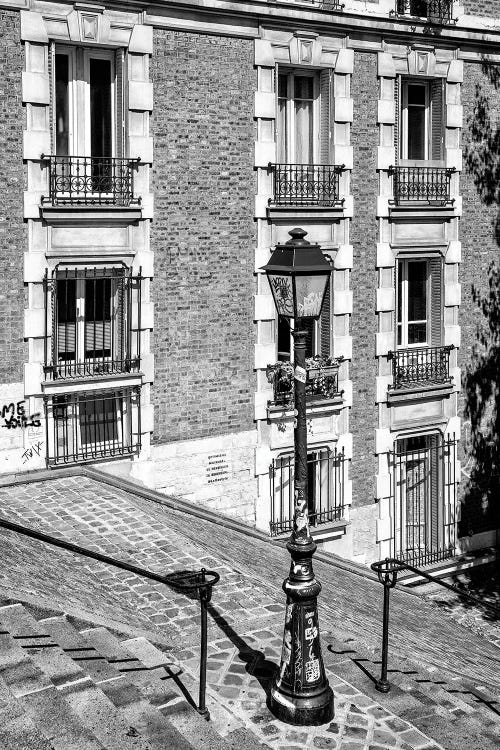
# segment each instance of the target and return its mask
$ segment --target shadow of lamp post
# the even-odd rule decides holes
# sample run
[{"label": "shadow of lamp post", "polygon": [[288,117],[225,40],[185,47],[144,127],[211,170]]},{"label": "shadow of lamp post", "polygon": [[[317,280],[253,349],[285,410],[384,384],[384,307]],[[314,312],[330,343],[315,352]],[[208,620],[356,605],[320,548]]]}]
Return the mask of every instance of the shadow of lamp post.
[{"label": "shadow of lamp post", "polygon": [[333,693],[326,677],[321,651],[317,607],[317,596],[322,589],[313,572],[312,559],[316,546],[309,529],[307,478],[306,376],[305,360],[306,334],[301,325],[301,319],[319,319],[331,271],[330,266],[322,253],[319,245],[310,243],[305,239],[306,231],[297,228],[290,231],[291,239],[281,245],[277,245],[267,265],[263,267],[270,285],[278,315],[295,320],[293,335],[294,341],[294,401],[295,411],[294,434],[295,465],[294,482],[294,511],[293,528],[287,547],[292,559],[289,576],[283,584],[287,599],[283,644],[280,668],[272,686],[269,701],[270,710],[280,720],[297,725],[318,725],[330,721],[334,714]]}]

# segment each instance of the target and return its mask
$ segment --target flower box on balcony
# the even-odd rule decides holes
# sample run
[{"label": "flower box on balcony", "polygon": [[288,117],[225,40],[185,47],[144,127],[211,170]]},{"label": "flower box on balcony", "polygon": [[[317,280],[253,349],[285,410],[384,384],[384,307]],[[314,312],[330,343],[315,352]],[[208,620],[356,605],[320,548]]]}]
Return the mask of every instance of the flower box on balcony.
[{"label": "flower box on balcony", "polygon": [[[326,357],[315,356],[306,359],[306,394],[308,401],[332,399],[339,395],[338,384],[338,370],[341,359],[335,359]],[[291,362],[286,361],[268,365],[266,369],[267,380],[273,385],[273,399],[272,404],[291,408],[293,404],[294,390],[294,367]]]}]

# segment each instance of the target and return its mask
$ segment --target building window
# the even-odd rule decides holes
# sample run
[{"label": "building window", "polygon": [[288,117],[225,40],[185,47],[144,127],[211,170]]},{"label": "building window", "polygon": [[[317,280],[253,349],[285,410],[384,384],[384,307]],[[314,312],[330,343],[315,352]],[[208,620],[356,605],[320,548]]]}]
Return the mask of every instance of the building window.
[{"label": "building window", "polygon": [[398,148],[398,159],[402,162],[436,162],[435,166],[439,166],[444,158],[444,127],[443,84],[442,79],[401,79],[397,84],[397,97],[400,101],[399,124],[400,134]]},{"label": "building window", "polygon": [[52,330],[51,348],[47,346],[45,371],[48,378],[69,378],[87,376],[100,376],[118,373],[138,371],[140,360],[140,332],[136,330],[135,340],[132,339],[132,313],[135,306],[139,318],[141,301],[141,275],[132,276],[130,269],[112,268],[56,269],[51,280],[46,279],[47,341],[50,321]]},{"label": "building window", "polygon": [[[342,519],[344,512],[344,490],[346,473],[344,452],[323,448],[308,453],[307,462],[308,488],[308,513],[311,526],[316,526]],[[271,517],[270,526],[271,536],[289,532],[293,525],[294,499],[294,458],[290,454],[273,460],[270,468],[271,490]]]},{"label": "building window", "polygon": [[392,512],[393,524],[393,555],[417,566],[437,561],[454,555],[456,528],[455,520],[456,504],[456,440],[443,440],[439,434],[403,438],[397,441],[391,460],[392,464],[393,506]]},{"label": "building window", "polygon": [[140,451],[140,389],[136,388],[113,391],[94,392],[55,396],[47,401],[46,414],[49,429],[48,460],[49,465],[56,465],[123,457]]},{"label": "building window", "polygon": [[54,71],[52,126],[54,137],[55,154],[59,156],[70,156],[74,155],[100,157],[122,156],[123,142],[122,132],[123,124],[123,102],[122,49],[116,52],[89,48],[57,46],[52,48],[52,63]]},{"label": "building window", "polygon": [[441,291],[441,259],[436,257],[431,259],[413,259],[397,260],[397,303],[396,342],[398,348],[430,346],[439,346],[441,342],[441,324],[442,314]]},{"label": "building window", "polygon": [[278,160],[283,163],[312,164],[316,163],[318,154],[318,116],[319,78],[317,74],[291,71],[278,73],[278,119],[277,123],[278,137]]}]

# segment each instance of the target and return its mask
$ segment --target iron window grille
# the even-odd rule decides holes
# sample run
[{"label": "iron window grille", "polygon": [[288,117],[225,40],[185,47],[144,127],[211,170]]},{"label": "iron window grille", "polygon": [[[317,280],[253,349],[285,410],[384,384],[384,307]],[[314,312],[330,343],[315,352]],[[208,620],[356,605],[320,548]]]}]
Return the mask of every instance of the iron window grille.
[{"label": "iron window grille", "polygon": [[134,197],[134,170],[140,160],[127,158],[83,156],[41,156],[48,161],[49,179],[49,196],[44,200],[53,205],[83,205],[90,206],[97,205],[127,207],[133,203],[140,203],[140,199]]},{"label": "iron window grille", "polygon": [[[336,360],[333,364],[320,366],[306,369],[306,396],[307,402],[330,400],[341,397],[342,393],[339,389],[339,364],[341,360]],[[272,384],[273,390],[273,400],[268,404],[273,406],[292,407],[294,398],[293,364],[289,362],[283,362],[273,366],[268,366],[268,378]]]},{"label": "iron window grille", "polygon": [[392,166],[389,171],[393,176],[393,183],[394,201],[396,205],[412,203],[441,206],[451,203],[450,188],[451,174],[456,170],[452,168],[421,166]]},{"label": "iron window grille", "polygon": [[[344,491],[346,476],[346,460],[343,452],[335,450],[323,449],[309,453],[307,462],[308,478],[308,508],[310,525],[314,527],[342,519],[344,512]],[[272,537],[291,531],[293,525],[294,505],[294,457],[290,455],[273,460],[269,469],[271,509],[270,532]]]},{"label": "iron window grille", "polygon": [[139,453],[141,446],[140,387],[106,391],[88,392],[45,397],[45,411],[48,449],[47,460],[49,466],[86,462],[125,457]]},{"label": "iron window grille", "polygon": [[434,347],[413,347],[389,352],[389,359],[392,360],[393,384],[390,388],[397,390],[422,385],[443,385],[451,383],[451,377],[449,371],[450,353],[454,346],[436,346]]},{"label": "iron window grille", "polygon": [[457,440],[445,439],[437,435],[405,439],[399,442],[403,450],[394,449],[390,454],[392,521],[392,556],[417,566],[435,563],[453,556],[456,549],[456,510],[458,477],[456,465]]},{"label": "iron window grille", "polygon": [[50,380],[95,377],[125,373],[138,372],[140,366],[142,274],[132,275],[132,269],[95,267],[79,269],[55,269],[50,279],[47,272],[45,278],[45,377]]},{"label": "iron window grille", "polygon": [[301,0],[306,4],[310,4],[328,12],[342,12],[346,4],[340,2],[337,0]]},{"label": "iron window grille", "polygon": [[273,198],[269,201],[276,206],[316,206],[331,207],[342,205],[345,200],[340,198],[340,174],[344,171],[345,166],[298,164],[271,164],[267,166],[273,174]]},{"label": "iron window grille", "polygon": [[452,8],[453,0],[397,0],[396,5],[396,14],[401,15],[406,15],[425,18],[431,23],[440,24],[444,24],[449,23],[452,19]]}]

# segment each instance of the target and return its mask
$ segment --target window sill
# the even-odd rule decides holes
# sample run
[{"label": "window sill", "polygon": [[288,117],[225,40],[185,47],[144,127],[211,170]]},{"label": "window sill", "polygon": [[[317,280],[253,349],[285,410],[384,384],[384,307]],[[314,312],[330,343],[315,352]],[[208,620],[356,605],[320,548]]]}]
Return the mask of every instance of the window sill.
[{"label": "window sill", "polygon": [[419,213],[432,218],[449,218],[454,216],[456,207],[454,202],[450,201],[443,205],[436,205],[431,202],[418,201],[413,201],[402,202],[397,205],[393,202],[389,201],[389,214],[390,218],[410,218],[414,219]]},{"label": "window sill", "polygon": [[[337,539],[345,535],[347,526],[351,524],[343,518],[337,520],[315,526],[310,526],[311,535],[312,535],[315,542],[324,542]],[[276,542],[281,543],[289,539],[291,531],[287,531],[271,538]]]},{"label": "window sill", "polygon": [[108,390],[116,390],[122,388],[129,388],[142,385],[143,373],[121,373],[102,376],[92,376],[78,378],[58,379],[56,381],[50,380],[42,382],[42,390],[44,395],[60,395],[73,393]]},{"label": "window sill", "polygon": [[[342,393],[340,393],[329,399],[319,399],[307,402],[306,407],[306,412],[308,417],[313,417],[337,411],[343,407],[344,401]],[[268,420],[273,422],[286,420],[290,421],[294,419],[294,407],[285,406],[269,403],[267,407],[267,414]]]},{"label": "window sill", "polygon": [[142,216],[142,207],[138,204],[134,204],[129,206],[97,205],[55,205],[42,203],[40,207],[41,217],[48,223],[52,225],[65,225],[102,223],[129,224],[134,223],[140,220]]},{"label": "window sill", "polygon": [[416,383],[415,384],[404,388],[393,389],[389,389],[387,395],[389,404],[394,404],[405,401],[424,400],[430,397],[434,398],[438,396],[448,397],[453,392],[453,383],[436,384]]},{"label": "window sill", "polygon": [[298,221],[317,218],[326,219],[340,219],[344,218],[345,212],[343,202],[339,202],[336,206],[298,205],[281,205],[279,206],[272,204],[267,207],[267,218],[270,220],[293,219]]}]

